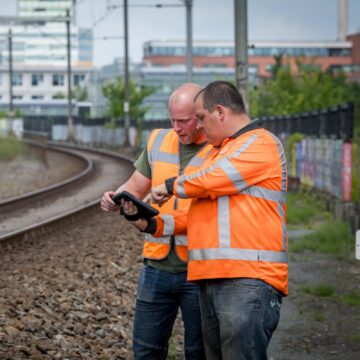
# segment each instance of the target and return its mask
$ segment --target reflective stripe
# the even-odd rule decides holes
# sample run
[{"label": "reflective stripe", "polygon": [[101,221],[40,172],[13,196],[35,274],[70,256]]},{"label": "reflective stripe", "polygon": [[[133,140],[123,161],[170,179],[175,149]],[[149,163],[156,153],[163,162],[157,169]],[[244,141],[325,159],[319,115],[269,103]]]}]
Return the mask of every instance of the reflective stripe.
[{"label": "reflective stripe", "polygon": [[183,175],[179,177],[178,176],[177,182],[178,180],[177,193],[180,198],[187,198],[187,196],[185,192],[184,186],[183,184],[187,176]]},{"label": "reflective stripe", "polygon": [[285,192],[287,191],[287,168],[285,155],[283,147],[279,139],[273,134],[269,132],[269,133],[275,142],[279,153],[281,163],[282,175],[282,181],[281,190]]},{"label": "reflective stripe", "polygon": [[164,222],[164,227],[163,234],[161,235],[165,236],[168,235],[172,235],[174,232],[174,226],[175,228],[174,220],[173,216],[168,214],[163,214],[159,216]]},{"label": "reflective stripe", "polygon": [[161,145],[165,137],[171,130],[169,129],[161,129],[155,137],[151,150],[148,153],[148,157],[149,163],[151,167],[152,168],[154,164],[154,158],[153,158],[156,152],[159,152]]},{"label": "reflective stripe", "polygon": [[282,248],[285,252],[286,249],[287,241],[287,227],[285,221],[285,213],[283,207],[283,205],[279,203],[278,206],[278,211],[280,215],[281,219],[283,236],[282,243]]},{"label": "reflective stripe", "polygon": [[225,173],[232,182],[239,192],[243,191],[244,189],[248,187],[247,183],[246,183],[236,167],[232,164],[228,158],[224,158],[219,161],[218,165]]},{"label": "reflective stripe", "polygon": [[256,134],[254,134],[249,137],[249,138],[240,148],[231,155],[228,157],[235,157],[239,155],[247,149],[258,137],[258,135]]},{"label": "reflective stripe", "polygon": [[241,190],[241,194],[253,196],[254,197],[276,202],[282,204],[286,202],[286,193],[279,191],[267,189],[259,186],[252,186],[242,191]]},{"label": "reflective stripe", "polygon": [[217,199],[218,203],[218,226],[219,246],[222,248],[229,248],[231,244],[230,241],[230,217],[229,198],[228,196],[224,196]]},{"label": "reflective stripe", "polygon": [[152,151],[152,160],[155,161],[159,161],[168,163],[173,164],[178,164],[178,155],[161,151]]},{"label": "reflective stripe", "polygon": [[282,251],[258,250],[248,249],[244,249],[222,248],[217,249],[211,248],[213,249],[203,249],[189,250],[189,260],[233,260],[256,261],[272,262],[281,263],[288,263],[288,256],[286,252]]},{"label": "reflective stripe", "polygon": [[203,164],[204,160],[204,158],[198,157],[196,156],[192,158],[189,162],[187,166],[199,167]]},{"label": "reflective stripe", "polygon": [[[198,156],[194,156],[189,162],[186,167],[186,168],[189,166],[196,167],[200,168],[204,161],[212,150],[212,148],[210,148],[202,157]],[[207,142],[197,153],[197,155],[201,153],[208,145]]]},{"label": "reflective stripe", "polygon": [[175,244],[178,245],[187,246],[187,236],[185,235],[176,235],[175,238]]},{"label": "reflective stripe", "polygon": [[238,190],[240,192],[248,187],[248,186],[239,172],[236,166],[231,163],[229,159],[239,156],[242,153],[257,139],[258,135],[252,134],[247,140],[239,149],[229,156],[220,160],[216,165],[221,168],[230,179]]},{"label": "reflective stripe", "polygon": [[[150,234],[145,233],[145,240],[148,242],[160,244],[165,244],[169,245],[170,243],[170,236],[165,236],[157,238],[154,237]],[[176,235],[175,238],[175,244],[178,245],[187,246],[187,236],[185,235]]]},{"label": "reflective stripe", "polygon": [[153,237],[151,234],[145,233],[145,240],[152,243],[167,244],[169,245],[170,243],[170,236],[166,236],[157,238]]},{"label": "reflective stripe", "polygon": [[186,180],[191,180],[213,171],[220,166],[223,170],[233,182],[236,188],[241,191],[247,186],[242,177],[239,173],[237,169],[229,160],[232,157],[238,156],[243,152],[257,139],[258,135],[254,134],[255,135],[250,136],[248,140],[236,151],[232,155],[227,157],[220,160],[216,163],[207,168],[203,169],[188,176],[182,176],[178,178],[177,183],[177,193],[179,197],[183,198],[187,198],[183,185]]},{"label": "reflective stripe", "polygon": [[188,196],[187,196],[183,185],[186,180],[191,180],[195,178],[203,175],[212,171],[218,167],[215,165],[211,165],[210,167],[202,169],[187,176],[185,175],[180,176],[177,180],[177,191],[176,189],[177,195],[181,198],[188,198]]}]

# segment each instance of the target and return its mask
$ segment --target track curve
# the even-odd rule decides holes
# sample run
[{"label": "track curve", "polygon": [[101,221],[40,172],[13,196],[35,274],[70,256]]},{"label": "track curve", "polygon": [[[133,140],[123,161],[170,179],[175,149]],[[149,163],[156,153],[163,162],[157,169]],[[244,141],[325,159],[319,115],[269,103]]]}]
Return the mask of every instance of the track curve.
[{"label": "track curve", "polygon": [[[81,211],[98,205],[102,195],[106,191],[115,189],[122,183],[126,181],[133,171],[133,167],[129,158],[124,157],[112,152],[82,147],[78,147],[55,143],[49,143],[50,148],[68,152],[87,159],[89,165],[87,169],[89,172],[83,177],[81,182],[76,181],[68,183],[67,186],[63,186],[61,191],[54,192],[52,186],[50,191],[40,192],[28,197],[24,195],[21,199],[16,199],[16,203],[12,204],[9,201],[0,208],[0,241],[10,239],[25,234],[30,231],[40,228],[75,214]],[[88,170],[90,165],[92,171]]]}]

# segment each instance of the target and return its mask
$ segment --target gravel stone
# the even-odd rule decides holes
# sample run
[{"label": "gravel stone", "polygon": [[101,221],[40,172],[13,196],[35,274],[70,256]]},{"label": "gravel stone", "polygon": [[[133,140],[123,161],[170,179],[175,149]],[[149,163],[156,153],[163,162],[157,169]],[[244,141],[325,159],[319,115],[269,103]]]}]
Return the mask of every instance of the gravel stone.
[{"label": "gravel stone", "polygon": [[[0,359],[18,360],[23,359],[74,359],[99,360],[132,359],[132,328],[138,279],[142,266],[141,254],[144,237],[116,213],[106,214],[100,210],[84,217],[60,230],[15,242],[0,244]],[[275,333],[270,346],[270,359],[277,360],[339,359],[346,360],[357,359],[359,352],[360,315],[358,306],[352,306],[332,298],[321,299],[302,293],[300,285],[307,282],[330,284],[336,288],[340,295],[360,290],[360,269],[357,262],[319,254],[290,254],[290,296],[284,300],[279,329]],[[176,320],[171,345],[171,359],[183,360],[183,330],[180,313]],[[324,314],[325,321],[311,320],[311,314]]]}]

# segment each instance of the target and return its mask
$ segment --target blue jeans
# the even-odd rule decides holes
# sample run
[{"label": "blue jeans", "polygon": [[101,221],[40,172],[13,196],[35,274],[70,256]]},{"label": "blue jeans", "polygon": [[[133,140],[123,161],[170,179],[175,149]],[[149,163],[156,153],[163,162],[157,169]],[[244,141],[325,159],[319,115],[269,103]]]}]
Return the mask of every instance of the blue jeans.
[{"label": "blue jeans", "polygon": [[282,300],[282,295],[274,288],[261,280],[245,278],[238,278],[234,279],[226,279],[210,280],[202,283],[200,291],[200,302],[206,360],[239,360],[248,359],[254,360],[267,359],[267,350],[272,334],[278,325]]},{"label": "blue jeans", "polygon": [[201,320],[199,302],[199,286],[186,282],[187,272],[172,273],[154,268],[145,264],[140,280],[136,303],[133,337],[134,360],[161,360],[166,359],[168,351],[170,337],[179,307],[180,307],[185,330],[185,339],[184,343],[185,353],[185,358],[189,360],[198,360],[205,359],[201,326]]}]

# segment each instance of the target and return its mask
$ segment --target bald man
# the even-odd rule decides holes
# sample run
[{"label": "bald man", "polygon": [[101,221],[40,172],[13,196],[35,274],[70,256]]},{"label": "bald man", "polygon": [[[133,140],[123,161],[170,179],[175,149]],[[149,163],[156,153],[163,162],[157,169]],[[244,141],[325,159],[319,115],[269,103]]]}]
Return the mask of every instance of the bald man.
[{"label": "bald man", "polygon": [[[141,220],[135,225],[142,230],[146,230],[143,255],[144,263],[137,294],[133,336],[134,359],[138,360],[161,359],[166,359],[168,351],[170,337],[179,307],[180,307],[185,330],[184,349],[186,360],[205,359],[203,344],[199,303],[199,286],[187,282],[187,239],[186,234],[173,236],[171,232],[172,215],[168,214],[173,210],[189,208],[190,202],[186,201],[175,201],[159,208],[160,214],[168,225],[169,233],[159,239],[152,236],[156,231],[156,222],[146,222],[141,229]],[[197,122],[194,105],[194,97],[201,89],[198,84],[187,83],[176,89],[169,98],[168,111],[173,129],[156,129],[150,135],[145,149],[134,164],[136,169],[128,181],[116,190],[104,193],[101,203],[102,209],[107,212],[112,212],[119,209],[111,199],[116,193],[126,190],[142,200],[151,188],[161,183],[166,179],[184,173],[190,173],[198,169],[209,150],[204,134],[197,129]]]}]

